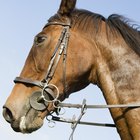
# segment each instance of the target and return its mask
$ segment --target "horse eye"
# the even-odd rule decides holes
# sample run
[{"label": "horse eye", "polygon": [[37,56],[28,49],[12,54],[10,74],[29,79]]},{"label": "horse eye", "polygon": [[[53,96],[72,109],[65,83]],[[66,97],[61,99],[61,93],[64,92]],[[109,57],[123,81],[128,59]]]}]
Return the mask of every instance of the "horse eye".
[{"label": "horse eye", "polygon": [[36,36],[34,42],[37,44],[42,43],[44,41],[46,41],[44,40],[48,37],[44,36]]}]

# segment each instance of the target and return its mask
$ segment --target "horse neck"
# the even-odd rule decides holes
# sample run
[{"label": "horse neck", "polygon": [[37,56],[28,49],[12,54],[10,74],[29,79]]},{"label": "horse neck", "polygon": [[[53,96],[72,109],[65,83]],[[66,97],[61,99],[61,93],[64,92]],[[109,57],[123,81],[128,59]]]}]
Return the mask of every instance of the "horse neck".
[{"label": "horse neck", "polygon": [[[111,78],[111,82],[112,81],[120,103],[126,103],[135,102],[140,100],[140,98],[138,95],[140,88],[138,84],[139,82],[140,84],[140,56],[137,55],[124,41],[120,39],[121,43],[116,43],[118,42],[114,41],[110,44],[106,45],[108,46],[102,45],[100,43],[100,49],[102,61],[103,61],[104,65],[109,73],[109,77]],[[123,97],[124,95],[124,99]],[[128,94],[125,94],[126,93]]]},{"label": "horse neck", "polygon": [[[101,89],[106,100],[108,104],[119,104],[136,103],[140,103],[140,98],[139,94],[140,88],[139,84],[140,82],[140,58],[132,49],[128,47],[126,43],[121,39],[120,40],[114,39],[115,40],[110,43],[106,42],[98,42],[97,45],[99,48],[100,56],[98,61],[97,64],[98,84]],[[139,126],[140,120],[140,108],[130,109],[123,109],[117,108],[119,109],[110,109],[113,118],[116,124],[118,131],[120,134],[122,140],[133,140],[140,139],[139,128],[140,130],[140,124]],[[105,41],[103,38],[101,40]]]}]

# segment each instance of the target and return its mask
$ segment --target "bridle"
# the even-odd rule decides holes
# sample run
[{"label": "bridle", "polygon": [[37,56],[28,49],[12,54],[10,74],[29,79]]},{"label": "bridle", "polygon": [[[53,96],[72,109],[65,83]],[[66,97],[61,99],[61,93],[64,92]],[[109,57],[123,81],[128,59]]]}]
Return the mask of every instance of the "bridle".
[{"label": "bridle", "polygon": [[[90,109],[109,108],[133,108],[140,107],[140,104],[132,103],[134,104],[126,104],[106,105],[86,105],[86,99],[85,101],[84,99],[82,104],[77,104],[61,103],[59,100],[60,97],[59,90],[56,85],[50,83],[54,75],[60,59],[63,53],[63,78],[64,94],[64,98],[66,98],[68,96],[65,91],[66,91],[66,66],[67,50],[69,38],[69,35],[70,23],[52,22],[48,22],[50,23],[46,24],[44,28],[45,28],[51,25],[59,25],[63,27],[61,34],[58,40],[58,42],[52,55],[51,58],[47,71],[45,78],[40,81],[21,77],[16,77],[14,81],[16,83],[28,84],[34,86],[41,88],[41,91],[37,91],[33,92],[30,98],[30,104],[32,107],[33,108],[40,111],[47,109],[49,103],[53,103],[54,107],[56,108],[60,107],[77,108],[81,108],[81,113],[78,119],[77,120],[73,119],[65,119],[50,115],[53,117],[48,121],[53,121],[51,120],[69,123],[72,123],[73,125],[73,130],[71,134],[70,139],[73,139],[73,134],[77,124],[92,125],[98,126],[115,127],[115,125],[113,124],[92,123],[90,122],[82,122],[80,121],[85,112],[86,109]],[[57,93],[55,95],[52,89],[55,89]],[[58,105],[54,105],[57,101]]]},{"label": "bridle", "polygon": [[[65,96],[64,98],[68,97],[67,96],[65,92],[66,90],[66,67],[67,49],[69,37],[70,22],[65,24],[66,23],[56,22],[48,22],[43,29],[51,25],[59,25],[63,27],[61,34],[58,40],[57,44],[53,53],[51,57],[50,61],[45,78],[40,81],[21,77],[16,77],[14,81],[16,83],[28,84],[33,86],[37,86],[37,87],[41,88],[41,91],[37,91],[33,92],[30,98],[30,104],[34,109],[39,110],[44,110],[47,108],[48,104],[48,103],[53,102],[53,103],[57,101],[59,97],[59,90],[56,85],[52,84],[50,84],[50,82],[52,79],[55,73],[57,66],[62,55],[63,53],[63,77],[64,95]],[[52,89],[54,89],[56,90],[56,94],[55,95]]]}]

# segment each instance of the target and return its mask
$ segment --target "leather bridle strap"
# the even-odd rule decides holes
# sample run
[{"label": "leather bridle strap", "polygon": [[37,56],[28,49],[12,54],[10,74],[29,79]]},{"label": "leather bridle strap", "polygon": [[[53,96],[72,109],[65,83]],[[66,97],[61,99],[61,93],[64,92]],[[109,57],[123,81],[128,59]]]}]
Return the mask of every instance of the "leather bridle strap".
[{"label": "leather bridle strap", "polygon": [[[49,83],[51,79],[52,79],[57,67],[58,63],[63,52],[66,48],[67,46],[68,41],[67,36],[68,33],[69,35],[69,26],[65,26],[67,27],[63,27],[63,31],[62,31],[56,47],[54,52],[51,58],[50,64],[48,68],[45,80],[46,80],[46,83]],[[59,49],[59,53],[58,51]]]},{"label": "leather bridle strap", "polygon": [[19,83],[28,84],[35,86],[37,86],[41,88],[43,88],[43,83],[41,81],[28,79],[29,78],[16,77],[14,80],[15,83]]},{"label": "leather bridle strap", "polygon": [[[63,26],[63,29],[60,36],[58,40],[58,42],[53,53],[51,57],[50,63],[48,68],[47,73],[45,77],[42,81],[34,80],[26,78],[20,77],[16,77],[14,81],[16,83],[31,84],[29,85],[37,86],[43,89],[43,87],[44,89],[46,85],[47,86],[53,77],[55,72],[60,59],[62,54],[64,54],[63,62],[64,66],[65,69],[66,67],[66,58],[67,48],[69,37],[69,32],[70,24],[66,24],[59,22],[61,23],[57,22],[51,22],[46,25],[45,26],[44,28],[51,25],[59,25]],[[64,92],[65,94],[66,85],[65,86],[66,82],[66,78],[64,77],[63,78],[64,82],[63,81],[64,85]],[[66,76],[65,75],[65,73],[63,73],[63,76]],[[65,72],[66,72],[66,70],[62,71]],[[67,95],[63,95],[65,96]]]},{"label": "leather bridle strap", "polygon": [[58,22],[49,22],[45,25],[43,29],[51,25],[59,25],[63,26],[67,27],[65,26],[71,27],[71,24],[69,20],[68,23]]}]

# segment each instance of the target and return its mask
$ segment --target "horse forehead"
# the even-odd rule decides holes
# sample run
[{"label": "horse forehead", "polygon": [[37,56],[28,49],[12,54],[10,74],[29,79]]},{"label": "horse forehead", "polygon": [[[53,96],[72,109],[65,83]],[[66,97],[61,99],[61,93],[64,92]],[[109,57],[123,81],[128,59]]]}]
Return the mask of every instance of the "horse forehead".
[{"label": "horse forehead", "polygon": [[41,34],[45,33],[44,34],[50,33],[52,35],[60,35],[61,31],[62,31],[62,27],[58,25],[52,25],[45,27],[41,32]]}]

